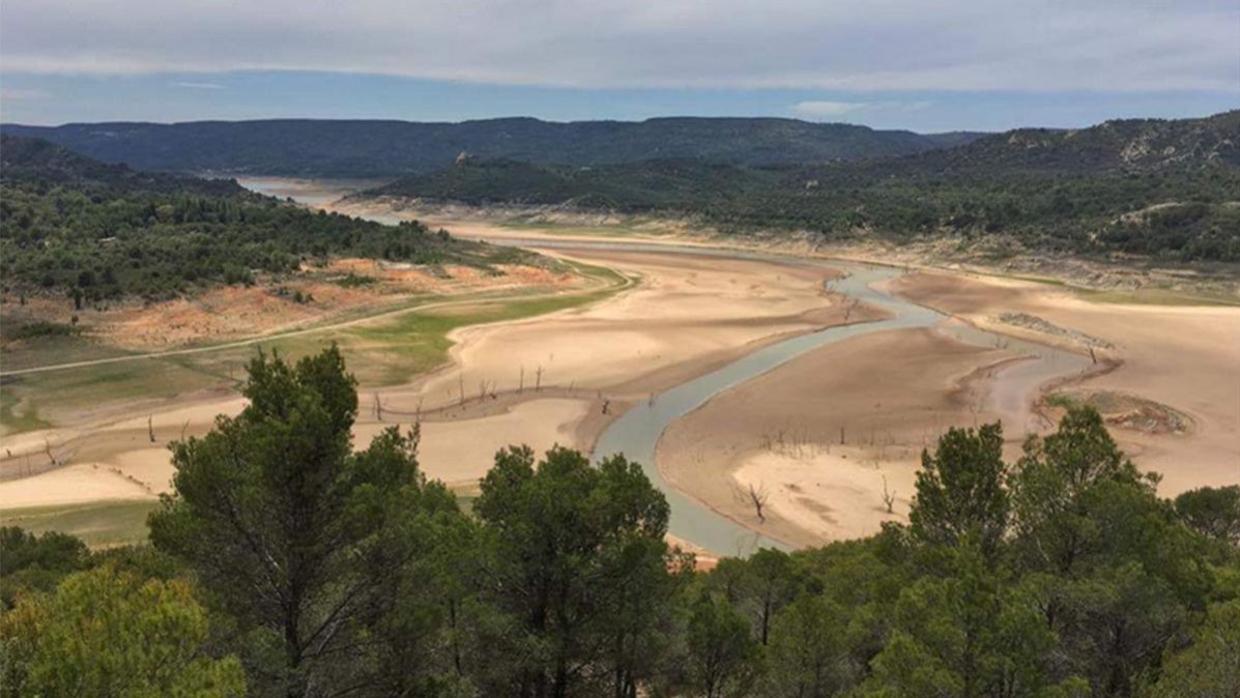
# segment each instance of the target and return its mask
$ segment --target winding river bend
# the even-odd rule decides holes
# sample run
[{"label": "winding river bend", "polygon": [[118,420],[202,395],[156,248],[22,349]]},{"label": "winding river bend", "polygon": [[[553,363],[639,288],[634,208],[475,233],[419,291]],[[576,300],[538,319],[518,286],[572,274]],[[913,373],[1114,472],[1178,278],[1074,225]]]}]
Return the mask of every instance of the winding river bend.
[{"label": "winding river bend", "polygon": [[888,319],[828,328],[771,344],[716,370],[655,395],[651,401],[639,403],[610,424],[598,438],[593,455],[596,460],[620,453],[641,464],[648,478],[664,492],[671,509],[669,529],[673,535],[715,553],[726,555],[748,555],[762,547],[790,548],[788,544],[766,536],[719,513],[667,483],[656,464],[656,446],[667,426],[726,390],[773,369],[813,349],[873,332],[915,328],[933,328],[968,344],[991,347],[1000,345],[1027,358],[1007,365],[997,374],[991,396],[994,409],[1005,414],[1019,414],[1041,385],[1056,378],[1080,373],[1090,366],[1089,358],[1066,351],[980,330],[941,313],[900,298],[875,287],[878,282],[901,275],[902,269],[834,260],[801,259],[741,251],[669,245],[611,242],[556,241],[508,238],[489,240],[494,243],[564,250],[626,250],[755,259],[787,265],[807,265],[839,269],[848,275],[832,283],[833,290],[889,312]]},{"label": "winding river bend", "polygon": [[[475,236],[494,244],[563,250],[623,250],[760,260],[783,265],[827,267],[844,271],[848,276],[831,284],[834,290],[887,311],[891,316],[883,320],[828,328],[771,344],[714,371],[655,395],[651,401],[636,405],[610,424],[597,439],[593,455],[596,460],[618,453],[640,463],[649,479],[665,494],[671,510],[669,530],[674,536],[720,555],[748,555],[762,547],[790,548],[785,542],[768,537],[717,512],[666,482],[656,463],[656,446],[666,427],[720,393],[775,368],[815,348],[870,333],[897,329],[932,328],[970,344],[989,347],[1002,346],[1027,358],[1008,364],[997,373],[990,395],[991,407],[1004,415],[1020,415],[1040,386],[1052,380],[1086,371],[1091,362],[1086,357],[1055,348],[983,331],[874,287],[879,282],[902,274],[901,269],[836,260],[807,259],[739,250],[624,241]],[[242,184],[260,192],[284,195],[284,191],[267,191],[271,183],[256,179]],[[395,223],[400,217],[371,214],[364,216],[385,223]],[[1019,424],[1021,431],[1033,425]]]}]

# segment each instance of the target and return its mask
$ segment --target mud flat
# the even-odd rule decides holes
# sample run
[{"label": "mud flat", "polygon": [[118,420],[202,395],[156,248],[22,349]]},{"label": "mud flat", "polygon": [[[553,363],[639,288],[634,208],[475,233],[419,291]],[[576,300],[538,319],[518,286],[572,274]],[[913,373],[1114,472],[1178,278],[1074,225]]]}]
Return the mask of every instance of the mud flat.
[{"label": "mud flat", "polygon": [[[1069,381],[1061,388],[1086,392],[1112,392],[1168,407],[1173,413],[1187,415],[1190,426],[1180,433],[1128,428],[1120,421],[1113,422],[1113,436],[1141,467],[1163,473],[1160,493],[1168,497],[1196,487],[1240,483],[1240,307],[1138,304],[1092,302],[1051,285],[1012,280],[920,272],[892,281],[891,290],[910,299],[961,316],[978,325],[1047,342],[1079,346],[1083,343],[1073,336],[1084,336],[1105,342],[1110,348],[1094,348],[1097,357],[1117,361],[1117,368],[1082,381]],[[1004,313],[1024,313],[1068,332],[1045,332],[1003,325]],[[1055,417],[1052,404],[1048,416]]]},{"label": "mud flat", "polygon": [[[361,391],[356,439],[360,446],[382,427],[422,422],[421,462],[427,475],[461,487],[474,483],[489,469],[495,450],[512,443],[527,443],[541,451],[556,443],[588,450],[605,424],[632,404],[773,342],[844,321],[863,319],[866,311],[824,291],[824,284],[839,275],[829,267],[641,251],[556,249],[554,254],[616,269],[637,281],[633,289],[581,308],[550,313],[530,319],[467,327],[450,332],[449,364],[406,385]],[[235,396],[191,396],[150,411],[6,437],[7,456],[0,460],[0,501],[6,510],[19,506],[47,506],[111,500],[151,499],[168,490],[172,472],[166,443],[208,431],[217,414],[236,414],[245,402]],[[27,495],[36,484],[39,497]],[[47,450],[58,463],[52,468]]]},{"label": "mud flat", "polygon": [[[906,513],[919,453],[950,425],[969,425],[1002,417],[989,403],[987,369],[998,370],[1017,355],[1005,350],[968,345],[928,328],[877,331],[818,348],[718,395],[669,427],[658,444],[658,464],[669,484],[696,497],[716,512],[796,547],[875,533],[883,521]],[[767,499],[763,519],[758,519],[750,489]],[[884,483],[895,499],[890,516],[884,503]]]}]

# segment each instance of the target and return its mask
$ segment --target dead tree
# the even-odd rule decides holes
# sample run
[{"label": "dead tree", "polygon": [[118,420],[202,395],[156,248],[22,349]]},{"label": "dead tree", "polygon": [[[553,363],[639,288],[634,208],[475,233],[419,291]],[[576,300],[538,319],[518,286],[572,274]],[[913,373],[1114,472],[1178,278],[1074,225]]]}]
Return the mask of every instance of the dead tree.
[{"label": "dead tree", "polygon": [[602,414],[606,415],[609,414],[610,400],[605,398],[602,405]]},{"label": "dead tree", "polygon": [[839,440],[840,445],[845,445],[846,426],[842,425],[840,427],[840,442]]},{"label": "dead tree", "polygon": [[882,497],[888,514],[894,513],[893,510],[896,494],[895,490],[889,490],[887,479],[884,474],[882,478],[883,484],[883,493]]},{"label": "dead tree", "polygon": [[855,310],[859,304],[859,300],[855,299],[845,308],[845,314],[844,318],[845,322],[849,322],[853,310]]},{"label": "dead tree", "polygon": [[375,416],[377,421],[382,422],[383,420],[383,413],[382,408],[381,399],[377,391],[374,395],[374,410]]},{"label": "dead tree", "polygon": [[540,393],[541,387],[541,380],[544,370],[543,366],[540,364],[536,370],[536,378],[535,391]]},{"label": "dead tree", "polygon": [[1089,347],[1089,352],[1092,364],[1097,364],[1097,359],[1093,345]]},{"label": "dead tree", "polygon": [[748,495],[750,503],[754,506],[758,518],[761,523],[765,523],[764,508],[769,498],[765,488],[756,487],[751,483],[748,486]]},{"label": "dead tree", "polygon": [[153,430],[153,425],[152,421],[153,417],[149,415],[148,418],[148,437],[150,443],[155,443],[156,439],[155,434]]},{"label": "dead tree", "polygon": [[56,458],[53,452],[48,439],[45,439],[45,452],[49,460],[50,465],[54,467],[60,465]]}]

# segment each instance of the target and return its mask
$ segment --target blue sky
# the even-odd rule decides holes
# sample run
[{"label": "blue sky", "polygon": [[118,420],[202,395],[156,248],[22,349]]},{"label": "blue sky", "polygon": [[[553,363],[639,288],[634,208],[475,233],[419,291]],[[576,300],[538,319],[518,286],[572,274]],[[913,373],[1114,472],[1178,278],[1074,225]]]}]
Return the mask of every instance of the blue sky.
[{"label": "blue sky", "polygon": [[1240,107],[1240,4],[1228,0],[1093,0],[1059,1],[783,0],[766,2],[666,0],[657,3],[632,0],[459,0],[454,2],[359,0],[349,3],[124,0],[7,0],[0,8],[0,119],[39,124],[109,120],[171,121],[279,117],[370,118],[449,121],[519,115],[555,120],[634,119],[673,115],[790,117],[924,131],[995,130],[1024,125],[1073,127],[1113,118],[1199,116]]}]

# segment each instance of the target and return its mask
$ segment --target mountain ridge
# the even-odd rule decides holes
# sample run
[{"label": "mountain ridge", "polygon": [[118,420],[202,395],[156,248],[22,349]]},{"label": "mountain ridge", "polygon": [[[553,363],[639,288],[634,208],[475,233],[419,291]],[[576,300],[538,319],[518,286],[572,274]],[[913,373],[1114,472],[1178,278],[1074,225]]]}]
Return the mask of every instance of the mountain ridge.
[{"label": "mountain ridge", "polygon": [[548,122],[526,116],[456,122],[416,122],[396,120],[362,120],[274,119],[243,121],[199,121],[164,124],[141,122],[75,123],[52,127],[2,124],[0,132],[42,138],[104,162],[122,162],[141,170],[174,171],[207,171],[295,176],[381,177],[428,172],[450,165],[461,152],[488,159],[503,158],[550,164],[597,165],[670,158],[698,159],[750,166],[814,163],[912,154],[976,138],[977,133],[922,134],[839,123],[818,123],[778,117],[662,117],[638,121],[598,121]]},{"label": "mountain ridge", "polygon": [[435,173],[407,176],[355,197],[383,196],[472,205],[522,204],[690,217],[724,230],[780,229],[804,231],[831,240],[876,235],[899,242],[922,236],[959,238],[969,241],[1009,239],[1030,250],[1107,254],[1121,252],[1185,261],[1206,260],[1240,262],[1240,111],[1191,120],[1120,120],[1073,131],[1024,129],[988,136],[960,146],[893,158],[803,166],[741,167],[729,164],[663,160],[592,167],[467,159]]}]

